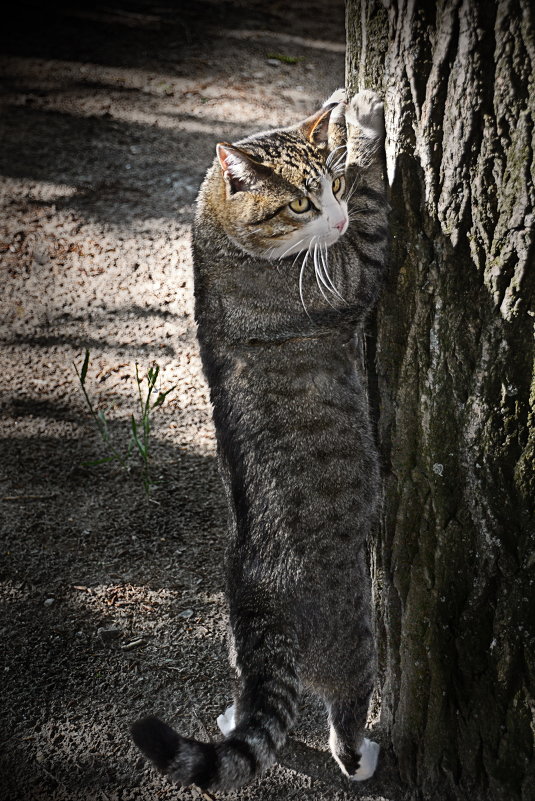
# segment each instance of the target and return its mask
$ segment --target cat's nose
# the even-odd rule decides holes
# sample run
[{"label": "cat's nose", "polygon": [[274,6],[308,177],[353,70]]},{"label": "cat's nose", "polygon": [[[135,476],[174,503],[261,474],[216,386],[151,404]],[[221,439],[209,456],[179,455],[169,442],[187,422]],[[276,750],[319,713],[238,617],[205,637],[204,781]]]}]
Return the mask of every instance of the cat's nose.
[{"label": "cat's nose", "polygon": [[345,217],[333,225],[340,233],[342,233],[345,227],[346,223]]}]

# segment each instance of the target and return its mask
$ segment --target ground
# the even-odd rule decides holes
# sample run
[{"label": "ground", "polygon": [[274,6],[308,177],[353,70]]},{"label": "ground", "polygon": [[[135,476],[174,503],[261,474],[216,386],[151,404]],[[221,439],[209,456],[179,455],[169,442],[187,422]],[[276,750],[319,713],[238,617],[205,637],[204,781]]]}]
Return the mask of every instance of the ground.
[{"label": "ground", "polygon": [[[218,140],[233,140],[260,129],[293,122],[314,110],[344,79],[344,12],[341,0],[189,3],[184,11],[177,2],[117,2],[106,4],[18,3],[9,22],[3,21],[1,145],[2,211],[0,234],[2,340],[0,372],[2,412],[0,477],[2,692],[3,716],[0,797],[6,801],[94,801],[203,798],[198,788],[175,789],[151,769],[129,740],[129,724],[143,714],[157,713],[184,733],[206,739],[217,736],[215,720],[231,696],[226,658],[223,571],[226,510],[217,468],[210,409],[195,339],[189,236],[196,192]],[[305,698],[300,721],[277,766],[250,787],[227,797],[270,800],[274,798],[400,800],[386,742],[377,776],[361,787],[346,783],[327,752],[325,716],[316,702]],[[106,455],[73,367],[81,367],[86,347],[91,352],[85,387],[96,408],[105,412],[116,449],[125,450],[130,437],[130,415],[137,411],[136,362],[141,376],[158,363],[162,390],[176,387],[153,417],[151,475],[158,482],[147,499],[135,454],[126,472],[117,464],[83,465]],[[383,741],[377,724],[371,736]]]}]

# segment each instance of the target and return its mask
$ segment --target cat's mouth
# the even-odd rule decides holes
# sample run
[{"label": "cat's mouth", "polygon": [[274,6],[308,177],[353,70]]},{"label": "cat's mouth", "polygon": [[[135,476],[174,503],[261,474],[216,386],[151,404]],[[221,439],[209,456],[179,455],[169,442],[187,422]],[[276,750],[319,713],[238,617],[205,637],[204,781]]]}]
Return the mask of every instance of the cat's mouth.
[{"label": "cat's mouth", "polygon": [[332,227],[331,228],[324,238],[324,242],[328,247],[336,242],[344,235],[347,230],[348,226],[348,220],[344,219],[339,223]]},{"label": "cat's mouth", "polygon": [[340,221],[335,224],[331,224],[329,228],[324,232],[319,233],[312,237],[310,242],[311,246],[317,242],[322,246],[329,247],[336,243],[346,232],[348,227],[348,219],[345,217],[340,219]]},{"label": "cat's mouth", "polygon": [[347,217],[343,217],[337,223],[310,235],[299,238],[292,237],[275,247],[268,247],[264,255],[271,260],[280,260],[302,254],[310,253],[317,246],[326,249],[333,245],[346,233],[349,222]]}]

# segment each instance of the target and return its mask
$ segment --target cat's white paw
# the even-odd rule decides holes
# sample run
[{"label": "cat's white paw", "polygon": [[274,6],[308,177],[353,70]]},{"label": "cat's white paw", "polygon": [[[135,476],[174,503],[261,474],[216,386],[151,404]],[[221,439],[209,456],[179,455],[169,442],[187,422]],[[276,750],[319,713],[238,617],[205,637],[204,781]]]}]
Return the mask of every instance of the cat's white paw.
[{"label": "cat's white paw", "polygon": [[338,88],[323,104],[323,108],[333,105],[347,102],[347,94],[345,88]]},{"label": "cat's white paw", "polygon": [[235,709],[234,704],[226,709],[225,713],[217,717],[217,724],[219,728],[223,735],[227,736],[234,730],[235,726]]},{"label": "cat's white paw", "polygon": [[378,94],[371,90],[363,90],[354,95],[347,106],[346,115],[346,121],[353,125],[361,128],[366,135],[371,136],[380,137],[384,136],[384,104]]},{"label": "cat's white paw", "polygon": [[360,759],[359,767],[355,773],[351,774],[337,754],[337,738],[333,727],[331,726],[329,743],[332,755],[343,773],[352,781],[363,781],[369,779],[374,773],[376,769],[380,750],[380,745],[364,737],[359,749]]},{"label": "cat's white paw", "polygon": [[364,737],[360,750],[361,758],[359,767],[355,774],[348,777],[354,781],[363,781],[369,779],[374,773],[377,766],[380,749],[379,744]]}]

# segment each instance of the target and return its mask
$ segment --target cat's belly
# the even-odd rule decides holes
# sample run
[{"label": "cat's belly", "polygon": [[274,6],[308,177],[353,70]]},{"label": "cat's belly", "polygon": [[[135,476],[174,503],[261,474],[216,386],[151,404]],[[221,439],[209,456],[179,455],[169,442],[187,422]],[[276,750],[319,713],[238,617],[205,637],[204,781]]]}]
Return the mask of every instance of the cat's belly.
[{"label": "cat's belly", "polygon": [[355,691],[356,676],[370,660],[372,650],[370,577],[365,555],[365,542],[376,515],[379,479],[378,460],[368,415],[365,393],[351,360],[338,352],[323,350],[291,364],[263,359],[251,364],[228,387],[226,428],[220,432],[234,525],[229,548],[228,572],[231,607],[240,608],[254,599],[254,607],[298,633],[303,680],[328,694],[330,687],[347,687],[348,693]]}]

